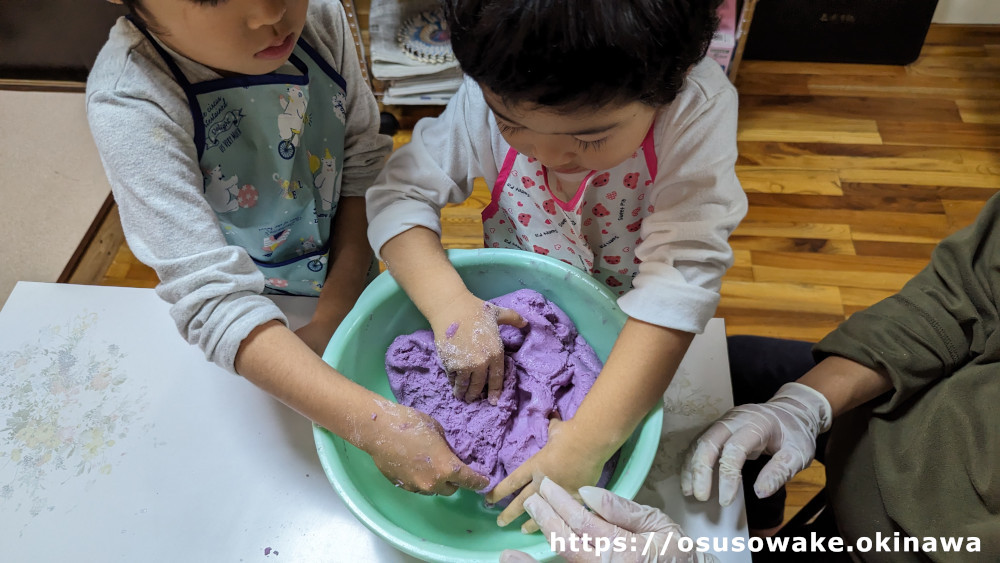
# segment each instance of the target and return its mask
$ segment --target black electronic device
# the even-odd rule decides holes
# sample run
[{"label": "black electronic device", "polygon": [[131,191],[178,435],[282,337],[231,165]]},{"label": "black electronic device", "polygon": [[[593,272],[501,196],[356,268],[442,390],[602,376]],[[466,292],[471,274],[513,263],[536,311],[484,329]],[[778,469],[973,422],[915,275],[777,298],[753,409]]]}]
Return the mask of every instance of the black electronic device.
[{"label": "black electronic device", "polygon": [[905,65],[914,61],[919,55],[936,7],[938,0],[759,0],[755,9],[744,53],[744,59]]}]

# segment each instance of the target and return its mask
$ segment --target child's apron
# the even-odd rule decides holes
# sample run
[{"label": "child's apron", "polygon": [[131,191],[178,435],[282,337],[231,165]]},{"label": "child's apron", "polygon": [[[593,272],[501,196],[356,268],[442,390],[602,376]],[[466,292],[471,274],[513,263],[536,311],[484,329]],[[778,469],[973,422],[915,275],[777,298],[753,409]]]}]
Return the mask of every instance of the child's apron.
[{"label": "child's apron", "polygon": [[551,191],[547,169],[536,160],[519,153],[512,148],[508,152],[492,192],[491,203],[482,211],[485,247],[516,248],[554,257],[585,270],[619,296],[630,288],[641,261],[635,256],[635,248],[641,242],[640,229],[643,219],[654,211],[653,203],[647,199],[648,189],[655,178],[657,165],[651,127],[639,149],[622,163],[607,171],[592,171],[581,182],[573,198],[567,202],[562,201]]},{"label": "child's apron", "polygon": [[166,63],[187,95],[195,125],[195,140],[204,177],[204,196],[216,214],[220,227],[230,244],[245,248],[266,278],[266,291],[317,296],[326,280],[332,221],[339,201],[344,154],[346,81],[300,37],[288,61],[302,74],[244,75],[191,84],[166,50],[139,25]]}]

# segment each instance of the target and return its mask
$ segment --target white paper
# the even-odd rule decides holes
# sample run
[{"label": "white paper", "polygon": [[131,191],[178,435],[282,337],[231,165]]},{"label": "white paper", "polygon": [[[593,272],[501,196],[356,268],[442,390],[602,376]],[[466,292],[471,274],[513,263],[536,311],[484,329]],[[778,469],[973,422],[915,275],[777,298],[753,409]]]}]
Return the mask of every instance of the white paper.
[{"label": "white paper", "polygon": [[463,81],[462,74],[442,77],[438,75],[433,75],[434,77],[406,79],[402,79],[393,81],[386,91],[386,95],[402,96],[407,95],[415,95],[430,93],[449,93],[453,95],[459,88]]},{"label": "white paper", "polygon": [[373,62],[371,66],[373,75],[380,80],[393,80],[412,77],[431,75],[447,70],[451,70],[458,68],[457,64],[448,63],[440,65],[407,65],[388,63],[379,63]]},{"label": "white paper", "polygon": [[447,104],[453,94],[449,93],[429,93],[424,94],[405,96],[394,96],[387,94],[383,95],[382,102],[386,105],[443,105]]}]

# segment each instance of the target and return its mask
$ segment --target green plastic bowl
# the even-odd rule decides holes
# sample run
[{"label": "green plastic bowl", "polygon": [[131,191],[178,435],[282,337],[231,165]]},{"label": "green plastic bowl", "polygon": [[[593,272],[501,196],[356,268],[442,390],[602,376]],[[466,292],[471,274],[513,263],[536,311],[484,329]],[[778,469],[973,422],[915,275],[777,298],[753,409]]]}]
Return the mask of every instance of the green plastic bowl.
[{"label": "green plastic bowl", "polygon": [[[542,533],[524,535],[518,530],[527,516],[501,529],[495,524],[499,509],[483,507],[482,495],[464,489],[449,497],[415,495],[393,485],[380,473],[369,455],[315,424],[314,437],[321,464],[333,487],[353,514],[369,529],[402,552],[430,562],[496,562],[503,549],[519,549],[544,562],[556,558]],[[605,361],[627,317],[617,306],[615,295],[582,271],[555,259],[524,251],[500,249],[448,250],[448,256],[471,291],[481,299],[490,299],[524,288],[535,289],[564,310],[600,358]],[[369,286],[337,330],[325,352],[323,360],[363,386],[393,401],[384,364],[386,350],[395,337],[430,326],[388,272],[382,273]],[[648,414],[621,450],[618,466],[607,487],[623,497],[633,498],[647,475],[660,440],[663,412],[660,404]]]}]

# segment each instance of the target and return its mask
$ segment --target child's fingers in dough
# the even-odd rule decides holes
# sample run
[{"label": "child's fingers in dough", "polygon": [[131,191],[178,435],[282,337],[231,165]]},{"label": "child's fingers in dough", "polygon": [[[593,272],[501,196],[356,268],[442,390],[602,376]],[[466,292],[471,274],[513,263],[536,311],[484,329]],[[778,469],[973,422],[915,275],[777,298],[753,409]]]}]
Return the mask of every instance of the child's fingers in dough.
[{"label": "child's fingers in dough", "polygon": [[469,388],[472,376],[470,371],[466,370],[459,370],[454,373],[454,382],[453,392],[455,397],[461,400],[464,400]]},{"label": "child's fingers in dough", "polygon": [[449,478],[447,482],[450,485],[473,490],[483,490],[489,483],[489,479],[473,470],[472,468],[462,462],[456,457],[453,463],[454,472]]},{"label": "child's fingers in dough", "polygon": [[501,307],[495,307],[497,314],[497,324],[504,324],[513,326],[519,328],[526,326],[527,322],[521,315],[512,309]]},{"label": "child's fingers in dough", "polygon": [[487,389],[488,393],[488,400],[491,405],[497,405],[503,387],[505,371],[504,359],[504,355],[501,354],[491,359],[487,367],[488,371]]},{"label": "child's fingers in dough", "polygon": [[481,396],[483,389],[487,382],[487,373],[489,366],[485,365],[471,371],[470,381],[462,397],[465,402],[470,403],[476,400]]}]

